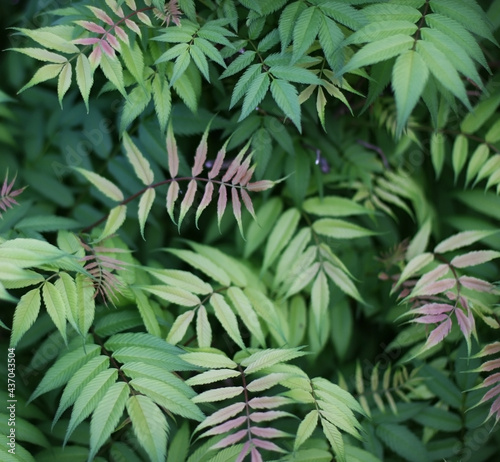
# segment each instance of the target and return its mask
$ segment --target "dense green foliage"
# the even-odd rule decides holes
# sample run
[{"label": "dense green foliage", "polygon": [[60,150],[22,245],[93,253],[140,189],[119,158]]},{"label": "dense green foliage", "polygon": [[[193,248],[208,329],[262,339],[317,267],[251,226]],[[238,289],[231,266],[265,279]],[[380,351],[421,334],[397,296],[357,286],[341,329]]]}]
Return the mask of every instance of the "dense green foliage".
[{"label": "dense green foliage", "polygon": [[0,4],[1,29],[6,31],[0,88],[0,279],[2,375],[10,379],[0,391],[3,403],[1,461],[166,461],[170,462],[275,461],[489,461],[500,453],[500,363],[499,314],[500,137],[499,0],[104,0],[31,0],[18,5]]}]

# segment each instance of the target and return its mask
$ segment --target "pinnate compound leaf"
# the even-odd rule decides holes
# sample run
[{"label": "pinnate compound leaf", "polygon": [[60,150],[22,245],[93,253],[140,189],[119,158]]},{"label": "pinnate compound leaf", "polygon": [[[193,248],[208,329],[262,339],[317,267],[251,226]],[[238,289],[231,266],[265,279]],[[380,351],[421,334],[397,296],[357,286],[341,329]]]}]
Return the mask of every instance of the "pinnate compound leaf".
[{"label": "pinnate compound leaf", "polygon": [[80,168],[75,167],[75,170],[80,173],[100,191],[109,198],[118,202],[124,201],[124,196],[121,190],[109,180],[91,171]]},{"label": "pinnate compound leaf", "polygon": [[14,314],[10,344],[11,347],[15,347],[21,338],[37,319],[41,304],[40,290],[37,288],[29,291],[22,296],[17,306]]},{"label": "pinnate compound leaf", "polygon": [[97,406],[92,416],[90,427],[90,448],[89,459],[92,459],[108,438],[115,429],[124,410],[129,394],[129,388],[125,382],[119,382],[114,384],[109,388],[104,396]]},{"label": "pinnate compound leaf", "polygon": [[127,411],[131,420],[134,432],[139,442],[153,462],[165,462],[167,443],[168,424],[164,414],[158,407],[149,397],[141,395],[136,395],[128,398],[126,405]]},{"label": "pinnate compound leaf", "polygon": [[132,165],[137,176],[143,183],[144,185],[149,186],[154,180],[154,175],[149,163],[147,160],[134,143],[128,134],[129,133],[123,132],[123,145],[128,159]]}]

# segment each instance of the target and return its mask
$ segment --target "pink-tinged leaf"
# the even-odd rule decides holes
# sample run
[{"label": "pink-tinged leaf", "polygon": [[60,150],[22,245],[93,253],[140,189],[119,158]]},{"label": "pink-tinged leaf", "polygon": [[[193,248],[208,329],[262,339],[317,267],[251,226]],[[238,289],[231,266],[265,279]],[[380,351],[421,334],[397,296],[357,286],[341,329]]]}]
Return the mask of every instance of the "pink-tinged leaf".
[{"label": "pink-tinged leaf", "polygon": [[186,214],[193,204],[197,189],[197,181],[193,179],[189,182],[187,190],[183,200],[180,207],[178,226],[179,232],[183,220]]},{"label": "pink-tinged leaf", "polygon": [[478,387],[487,387],[492,385],[498,382],[500,382],[500,372],[491,375],[485,379],[481,385]]},{"label": "pink-tinged leaf", "polygon": [[471,324],[470,318],[466,316],[464,312],[460,309],[458,307],[455,311],[455,314],[460,328],[466,340],[469,340],[471,335],[473,326]]},{"label": "pink-tinged leaf", "polygon": [[281,448],[274,443],[256,438],[252,440],[254,445],[260,448],[265,449],[271,451],[282,453],[286,453],[286,451]]},{"label": "pink-tinged leaf", "polygon": [[219,188],[219,196],[217,206],[217,212],[218,224],[220,230],[220,224],[227,205],[227,192],[225,184],[221,184]]},{"label": "pink-tinged leaf", "polygon": [[276,397],[256,397],[251,399],[247,404],[253,409],[272,409],[284,405],[289,404],[293,401],[288,398],[284,397],[274,396]]},{"label": "pink-tinged leaf", "polygon": [[437,314],[435,315],[431,315],[423,316],[413,319],[412,322],[417,323],[428,324],[432,324],[436,323],[436,324],[450,317],[446,314]]},{"label": "pink-tinged leaf", "polygon": [[252,201],[249,195],[245,190],[241,189],[240,192],[243,202],[245,206],[255,221],[257,218],[255,214]]},{"label": "pink-tinged leaf", "polygon": [[446,313],[454,309],[453,305],[438,303],[429,303],[417,308],[410,311],[409,314],[421,314],[434,315],[439,314]]},{"label": "pink-tinged leaf", "polygon": [[255,447],[252,447],[251,452],[251,462],[263,462],[263,458]]},{"label": "pink-tinged leaf", "polygon": [[233,161],[232,161],[222,179],[223,182],[227,182],[232,179],[232,178],[236,173],[241,164],[241,162],[248,148],[248,142],[247,144],[239,153]]},{"label": "pink-tinged leaf", "polygon": [[244,239],[243,229],[241,217],[241,203],[238,195],[238,191],[234,186],[231,190],[232,199],[232,203],[233,213],[237,222],[240,233],[243,238]]},{"label": "pink-tinged leaf", "polygon": [[449,265],[447,264],[441,264],[434,269],[427,273],[423,274],[416,284],[415,289],[422,287],[426,285],[439,279],[447,274],[450,270]]},{"label": "pink-tinged leaf", "polygon": [[247,188],[248,191],[252,191],[257,192],[264,191],[273,187],[275,183],[274,181],[268,180],[259,180],[261,181],[251,182],[253,183],[248,183]]},{"label": "pink-tinged leaf", "polygon": [[[250,446],[251,442],[249,441],[247,441],[244,445],[237,458],[235,462],[243,462],[243,461],[250,450]],[[254,449],[253,447],[252,450]]]},{"label": "pink-tinged leaf", "polygon": [[226,153],[226,148],[229,141],[229,138],[224,144],[220,150],[218,152],[215,160],[209,173],[208,174],[208,178],[211,179],[215,178],[220,172],[221,169],[223,164]]},{"label": "pink-tinged leaf", "polygon": [[449,318],[433,330],[430,334],[424,347],[424,351],[440,343],[449,333],[452,327],[452,322],[450,318]]},{"label": "pink-tinged leaf", "polygon": [[500,397],[498,397],[493,403],[491,407],[488,415],[487,420],[496,413],[496,421],[497,423],[500,418]]},{"label": "pink-tinged leaf", "polygon": [[500,342],[494,342],[485,346],[480,352],[473,356],[476,357],[481,357],[491,355],[500,352]]},{"label": "pink-tinged leaf", "polygon": [[110,25],[113,25],[114,23],[113,21],[104,10],[91,6],[87,6],[93,13],[97,18],[105,22]]},{"label": "pink-tinged leaf", "polygon": [[240,181],[240,185],[243,186],[247,186],[247,185],[252,177],[256,167],[256,164],[249,169],[247,171]]},{"label": "pink-tinged leaf", "polygon": [[195,430],[195,432],[207,427],[213,426],[226,421],[227,420],[241,412],[245,407],[245,403],[235,403],[215,412],[204,420]]},{"label": "pink-tinged leaf", "polygon": [[131,30],[141,37],[141,32],[139,26],[133,21],[129,19],[126,19],[125,22],[126,26]]},{"label": "pink-tinged leaf", "polygon": [[234,434],[226,437],[211,447],[210,449],[221,449],[232,445],[238,442],[244,438],[247,434],[247,430],[240,430]]},{"label": "pink-tinged leaf", "polygon": [[500,384],[498,385],[497,385],[487,392],[481,400],[481,403],[483,403],[491,399],[500,394]]},{"label": "pink-tinged leaf", "polygon": [[101,47],[103,52],[107,55],[112,58],[115,58],[116,56],[115,52],[111,45],[105,40],[102,40],[100,43],[100,47]]},{"label": "pink-tinged leaf", "polygon": [[203,433],[200,437],[216,435],[226,433],[232,430],[237,428],[247,421],[247,416],[243,416],[233,419],[229,420]]},{"label": "pink-tinged leaf", "polygon": [[488,372],[492,370],[500,368],[500,359],[498,359],[494,360],[488,361],[482,364],[479,369],[484,372]]},{"label": "pink-tinged leaf", "polygon": [[213,184],[210,180],[206,185],[203,197],[197,209],[195,219],[196,226],[198,229],[198,220],[201,214],[205,209],[211,202],[213,194],[214,186]]},{"label": "pink-tinged leaf", "polygon": [[124,30],[120,27],[119,26],[115,26],[114,29],[115,34],[118,38],[124,42],[124,43],[129,44],[129,41],[128,36]]},{"label": "pink-tinged leaf", "polygon": [[452,278],[446,278],[426,285],[415,290],[410,294],[411,297],[422,296],[427,296],[442,293],[456,286],[456,279]]},{"label": "pink-tinged leaf", "polygon": [[81,21],[76,21],[76,23],[85,29],[91,32],[102,34],[106,34],[107,31],[101,26],[92,22],[88,21],[80,20]]},{"label": "pink-tinged leaf", "polygon": [[72,41],[73,44],[88,45],[92,45],[97,43],[100,42],[101,39],[100,38],[92,37],[90,38],[86,38],[76,39]]},{"label": "pink-tinged leaf", "polygon": [[496,251],[474,251],[465,254],[457,256],[452,259],[450,263],[453,266],[457,268],[461,268],[473,266],[481,264],[492,260],[500,257],[500,252]]},{"label": "pink-tinged leaf", "polygon": [[291,417],[293,415],[284,411],[268,411],[266,412],[255,412],[250,414],[250,420],[255,423],[267,422],[281,418],[287,417]]},{"label": "pink-tinged leaf", "polygon": [[239,184],[243,177],[245,176],[249,169],[250,163],[252,157],[250,154],[241,165],[236,172],[236,173],[231,181],[233,185]]},{"label": "pink-tinged leaf", "polygon": [[102,51],[100,46],[95,46],[93,50],[89,56],[88,59],[93,69],[96,69],[99,64],[100,64],[102,55]]},{"label": "pink-tinged leaf", "polygon": [[176,141],[174,136],[172,124],[170,123],[168,126],[166,140],[166,145],[168,157],[168,164],[171,178],[175,178],[178,174],[179,162],[178,151]]},{"label": "pink-tinged leaf", "polygon": [[171,219],[174,223],[176,223],[174,215],[174,209],[175,203],[179,195],[179,185],[177,181],[172,181],[172,182],[169,187],[166,198],[166,205],[167,211]]},{"label": "pink-tinged leaf", "polygon": [[211,124],[209,123],[196,150],[193,167],[192,168],[192,176],[195,177],[199,175],[203,170],[206,159],[208,148],[208,142],[207,142],[210,126]]},{"label": "pink-tinged leaf", "polygon": [[121,47],[116,37],[111,34],[107,34],[106,37],[105,42],[106,40],[108,44],[117,51],[119,52],[121,51]]},{"label": "pink-tinged leaf", "polygon": [[284,437],[289,436],[287,433],[272,427],[250,427],[250,431],[253,435],[264,438],[268,438],[268,439]]},{"label": "pink-tinged leaf", "polygon": [[146,14],[142,12],[138,12],[137,14],[137,18],[146,25],[148,26],[152,26],[152,24],[149,18]]},{"label": "pink-tinged leaf", "polygon": [[490,283],[486,281],[474,277],[466,276],[461,276],[459,279],[460,284],[467,288],[477,291],[482,292],[486,292],[490,293],[495,291],[495,287]]}]

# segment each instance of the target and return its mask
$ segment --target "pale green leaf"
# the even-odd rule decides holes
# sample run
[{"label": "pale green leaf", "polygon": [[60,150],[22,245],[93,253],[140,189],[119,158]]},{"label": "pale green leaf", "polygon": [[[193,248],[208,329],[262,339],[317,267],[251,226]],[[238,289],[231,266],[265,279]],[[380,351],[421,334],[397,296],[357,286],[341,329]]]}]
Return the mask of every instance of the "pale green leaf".
[{"label": "pale green leaf", "polygon": [[434,254],[427,252],[418,255],[412,258],[408,263],[403,270],[393,291],[397,289],[402,283],[411,277],[415,275],[422,269],[429,264],[434,260]]},{"label": "pale green leaf", "polygon": [[171,101],[171,94],[170,87],[164,79],[158,74],[156,74],[152,82],[152,92],[155,110],[161,130],[165,131],[170,116],[172,104]]},{"label": "pale green leaf", "polygon": [[436,177],[439,178],[444,164],[445,156],[445,145],[446,137],[442,133],[438,132],[433,132],[431,139],[431,143],[430,147],[431,157]]},{"label": "pale green leaf", "polygon": [[132,165],[137,176],[143,183],[144,185],[149,186],[154,180],[154,175],[152,170],[148,161],[133,142],[129,135],[125,132],[123,135],[123,145],[128,159]]},{"label": "pale green leaf", "polygon": [[202,304],[198,309],[197,317],[196,322],[196,332],[198,344],[200,348],[206,347],[210,347],[212,342],[212,331],[211,326],[209,322],[207,312],[205,307]]},{"label": "pale green leaf", "polygon": [[150,187],[143,193],[141,197],[139,202],[138,213],[141,235],[145,241],[144,233],[144,229],[147,219],[156,196],[156,190]]},{"label": "pale green leaf", "polygon": [[242,360],[240,364],[241,366],[245,367],[245,374],[248,375],[256,372],[262,369],[271,367],[279,363],[283,363],[305,355],[306,353],[300,350],[300,348],[283,348],[279,349],[267,349],[259,351]]},{"label": "pale green leaf", "polygon": [[172,344],[177,344],[181,342],[189,326],[195,315],[195,310],[189,310],[182,314],[177,317],[174,322],[168,334],[166,341]]},{"label": "pale green leaf", "polygon": [[296,437],[294,444],[294,452],[310,437],[317,426],[318,422],[319,414],[317,410],[312,410],[306,415],[300,424],[297,430]]},{"label": "pale green leaf", "polygon": [[80,168],[74,167],[80,173],[100,191],[109,198],[118,202],[124,201],[124,196],[120,189],[110,181],[103,177],[91,171]]},{"label": "pale green leaf", "polygon": [[496,92],[476,105],[472,111],[464,117],[460,126],[461,131],[465,133],[474,133],[483,126],[486,121],[494,114],[500,104],[500,92]]},{"label": "pale green leaf", "polygon": [[139,442],[153,462],[164,462],[166,454],[168,425],[165,415],[149,397],[141,395],[130,396],[126,403],[126,406],[132,425],[135,434]]},{"label": "pale green leaf", "polygon": [[374,42],[398,34],[412,36],[416,31],[418,27],[415,23],[408,20],[399,20],[382,20],[371,22],[355,32],[347,38],[344,42],[345,45],[356,44],[360,44],[370,42]]},{"label": "pale green leaf", "polygon": [[145,268],[146,271],[164,283],[171,286],[176,286],[187,291],[192,293],[205,295],[210,293],[214,290],[210,285],[194,274],[187,271],[170,269],[156,268]]},{"label": "pale green leaf", "polygon": [[126,219],[127,207],[126,205],[120,205],[115,207],[110,211],[103,230],[99,237],[95,241],[101,241],[115,233],[122,225]]},{"label": "pale green leaf", "polygon": [[8,51],[14,51],[19,52],[38,60],[46,62],[54,63],[58,63],[62,64],[68,61],[67,57],[54,53],[42,48],[32,48],[29,47],[25,48],[12,48]]},{"label": "pale green leaf", "polygon": [[235,343],[243,349],[245,346],[239,330],[237,319],[231,308],[225,300],[223,296],[215,292],[210,299],[210,304],[213,308],[216,316],[224,329]]},{"label": "pale green leaf", "polygon": [[45,306],[52,320],[61,334],[65,342],[67,342],[66,333],[66,307],[62,298],[58,290],[52,283],[47,281],[43,286],[42,291],[43,298]]},{"label": "pale green leaf", "polygon": [[17,305],[14,313],[10,345],[11,347],[15,347],[21,338],[37,319],[41,304],[40,290],[37,288],[29,291],[22,296]]},{"label": "pale green leaf", "polygon": [[87,114],[89,110],[89,106],[88,102],[90,91],[94,82],[92,67],[87,57],[83,53],[78,55],[76,66],[76,80],[87,109]]},{"label": "pale green leaf", "polygon": [[324,322],[324,318],[326,317],[330,300],[330,293],[328,285],[328,281],[323,271],[319,271],[313,284],[311,291],[311,306],[316,328],[318,333],[321,333],[323,330],[322,326]]},{"label": "pale green leaf", "polygon": [[68,90],[71,84],[72,76],[72,66],[68,61],[63,67],[61,72],[59,73],[58,84],[58,90],[57,88],[59,102],[62,109],[62,101],[64,96]]},{"label": "pale green leaf", "polygon": [[353,200],[336,196],[327,196],[323,197],[315,197],[307,199],[303,202],[303,207],[306,212],[311,213],[315,215],[322,216],[339,217],[372,214],[373,212]]},{"label": "pale green leaf", "polygon": [[118,382],[111,386],[98,404],[92,416],[90,427],[90,448],[89,459],[92,459],[115,429],[124,410],[129,394],[129,386],[124,382]]},{"label": "pale green leaf", "polygon": [[179,287],[168,286],[164,285],[146,285],[139,288],[153,294],[167,301],[181,306],[192,307],[201,304],[201,301],[198,296],[186,290]]},{"label": "pale green leaf", "polygon": [[79,52],[78,47],[72,43],[71,44],[70,38],[74,28],[70,26],[56,26],[54,27],[44,27],[32,30],[21,28],[14,28],[35,41],[44,47],[61,52],[70,54]]},{"label": "pale green leaf", "polygon": [[324,218],[325,219],[320,219],[314,222],[312,227],[314,231],[319,234],[338,239],[351,239],[369,236],[376,234],[372,231],[367,229],[343,220]]},{"label": "pale green leaf", "polygon": [[116,58],[109,57],[106,53],[102,53],[100,64],[100,66],[104,74],[107,78],[126,99],[127,97],[126,92],[124,87],[123,70],[119,60]]},{"label": "pale green leaf", "polygon": [[227,369],[216,369],[214,370],[209,370],[205,372],[201,373],[186,380],[186,383],[191,386],[201,385],[205,385],[230,379],[235,378],[240,376],[240,372],[235,370]]},{"label": "pale green leaf", "polygon": [[334,266],[329,262],[322,264],[326,274],[332,281],[336,285],[345,293],[355,299],[364,304],[364,302],[358,290],[347,274],[339,268]]},{"label": "pale green leaf", "polygon": [[121,51],[120,53],[123,60],[127,69],[141,86],[144,81],[143,77],[144,71],[144,60],[142,51],[139,44],[139,41],[135,41],[132,45],[128,45],[122,42],[121,45]]},{"label": "pale green leaf", "polygon": [[182,359],[191,364],[202,367],[213,369],[236,369],[237,364],[229,358],[222,352],[218,353],[212,352],[193,352],[191,353],[185,353],[180,356]]}]

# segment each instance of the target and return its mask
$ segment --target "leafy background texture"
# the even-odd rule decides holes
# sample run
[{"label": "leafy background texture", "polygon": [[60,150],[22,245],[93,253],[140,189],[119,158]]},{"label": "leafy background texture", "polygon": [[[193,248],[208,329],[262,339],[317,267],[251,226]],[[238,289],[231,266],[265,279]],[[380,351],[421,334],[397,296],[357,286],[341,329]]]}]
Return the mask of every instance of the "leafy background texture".
[{"label": "leafy background texture", "polygon": [[[0,94],[0,332],[2,376],[16,379],[1,388],[1,461],[165,461],[169,462],[316,461],[363,462],[494,461],[500,451],[500,312],[499,308],[500,206],[500,116],[500,0],[79,0],[1,2],[2,52]],[[10,392],[16,398],[15,452],[7,443]],[[15,369],[7,363],[8,351],[15,355]]]}]

